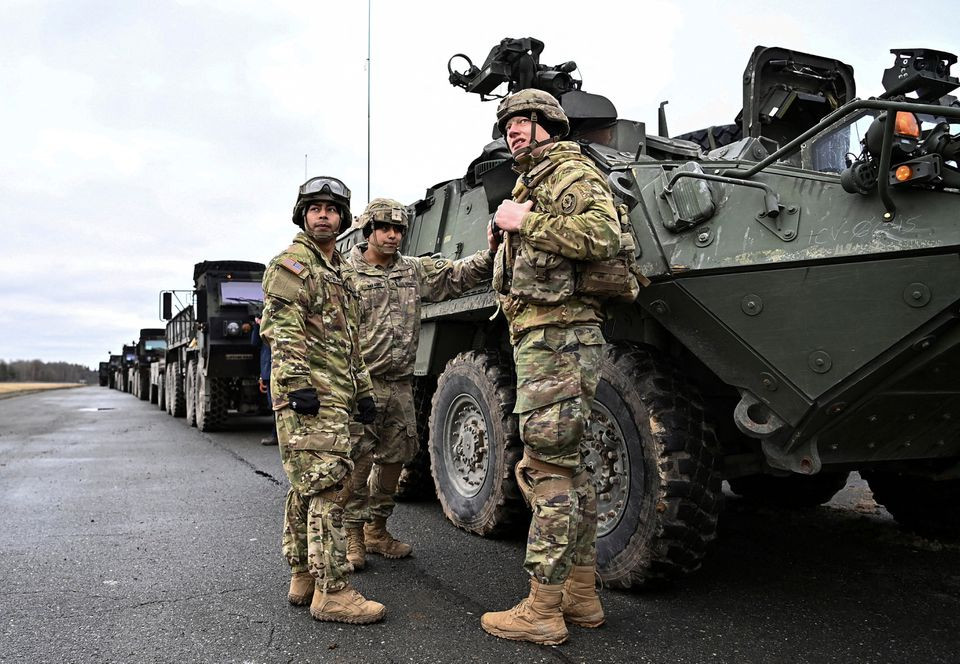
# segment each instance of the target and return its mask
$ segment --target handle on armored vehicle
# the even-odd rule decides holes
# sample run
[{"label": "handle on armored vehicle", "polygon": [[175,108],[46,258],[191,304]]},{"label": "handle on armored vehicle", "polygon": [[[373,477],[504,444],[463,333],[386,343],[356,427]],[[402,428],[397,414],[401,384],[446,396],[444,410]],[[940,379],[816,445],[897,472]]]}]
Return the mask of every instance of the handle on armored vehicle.
[{"label": "handle on armored vehicle", "polygon": [[665,195],[673,194],[673,188],[677,180],[684,178],[692,178],[718,182],[735,186],[744,186],[764,190],[763,204],[764,208],[762,215],[766,217],[775,218],[779,216],[781,208],[779,201],[779,195],[766,183],[751,181],[744,181],[736,178],[709,174],[700,172],[678,170],[673,173],[663,191]]},{"label": "handle on armored vehicle", "polygon": [[896,206],[890,195],[889,173],[897,112],[902,112],[941,117],[960,121],[960,108],[930,104],[875,99],[865,100],[855,99],[848,104],[827,115],[823,120],[744,172],[731,169],[723,172],[724,176],[741,180],[748,180],[766,168],[799,150],[808,140],[826,130],[846,117],[863,110],[873,110],[886,112],[886,120],[883,127],[882,143],[879,168],[880,175],[877,179],[877,187],[880,198],[885,207],[884,220],[889,222],[896,216]]}]

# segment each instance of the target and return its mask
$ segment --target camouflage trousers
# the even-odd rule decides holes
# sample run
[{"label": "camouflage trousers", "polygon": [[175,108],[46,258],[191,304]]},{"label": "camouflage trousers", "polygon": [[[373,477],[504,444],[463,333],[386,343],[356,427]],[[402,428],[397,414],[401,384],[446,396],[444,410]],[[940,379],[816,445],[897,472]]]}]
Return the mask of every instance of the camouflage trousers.
[{"label": "camouflage trousers", "polygon": [[518,340],[514,349],[517,378],[517,399],[515,411],[519,415],[520,433],[524,446],[524,457],[516,468],[518,482],[532,511],[524,564],[524,568],[541,583],[552,585],[563,583],[574,565],[593,565],[596,558],[597,505],[594,484],[582,461],[584,454],[583,441],[599,380],[603,348],[603,335],[595,325],[569,328],[549,327],[532,330]]},{"label": "camouflage trousers", "polygon": [[357,528],[377,517],[388,518],[395,508],[394,494],[403,464],[413,459],[417,451],[418,441],[411,380],[387,381],[372,375],[372,380],[377,408],[376,420],[372,424],[364,426],[362,434],[354,436],[355,471],[352,477],[350,496],[344,510],[344,525],[349,528]]},{"label": "camouflage trousers", "polygon": [[335,495],[348,481],[353,465],[350,458],[349,415],[345,410],[327,408],[321,409],[317,416],[299,415],[287,407],[276,412],[277,430],[282,464],[290,484],[285,503],[282,550],[293,573],[308,571],[315,577],[318,588],[337,591],[347,584],[346,540],[342,520],[346,490]]}]

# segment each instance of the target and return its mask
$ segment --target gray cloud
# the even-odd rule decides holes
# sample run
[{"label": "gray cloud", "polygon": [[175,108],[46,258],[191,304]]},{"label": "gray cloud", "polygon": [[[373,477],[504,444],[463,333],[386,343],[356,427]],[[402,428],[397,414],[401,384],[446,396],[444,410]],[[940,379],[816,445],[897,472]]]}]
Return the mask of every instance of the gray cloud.
[{"label": "gray cloud", "polygon": [[[367,22],[365,3],[184,1],[141,3],[73,1],[8,3],[0,29],[0,136],[0,247],[0,325],[4,331],[0,357],[74,361],[94,366],[143,327],[157,326],[157,294],[162,288],[190,287],[193,263],[206,259],[233,258],[265,262],[287,243],[295,230],[288,216],[309,153],[309,174],[337,174],[353,188],[356,212],[366,202]],[[609,94],[623,115],[655,126],[657,102],[667,99],[673,133],[732,121],[740,106],[740,75],[756,41],[837,57],[856,66],[862,94],[876,93],[890,47],[920,44],[949,49],[955,39],[950,21],[926,21],[922,31],[904,35],[902,21],[889,21],[894,3],[874,3],[868,11],[828,2],[769,2],[733,12],[730,2],[552,3],[548,12],[497,0],[482,6],[436,2],[394,3],[373,1],[371,193],[413,202],[433,183],[460,176],[489,136],[495,108],[448,86],[446,63],[451,54],[464,51],[479,64],[503,36],[534,36],[546,41],[545,63],[576,59],[588,90]],[[952,15],[952,6],[944,2],[923,5],[923,16]]]}]

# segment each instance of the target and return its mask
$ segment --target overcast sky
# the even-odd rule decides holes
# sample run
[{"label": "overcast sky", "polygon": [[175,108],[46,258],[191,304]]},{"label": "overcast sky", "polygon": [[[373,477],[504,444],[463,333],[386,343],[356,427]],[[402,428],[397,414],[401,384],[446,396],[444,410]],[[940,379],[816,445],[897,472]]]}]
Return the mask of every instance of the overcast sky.
[{"label": "overcast sky", "polygon": [[[0,30],[0,248],[0,359],[34,359],[95,364],[133,340],[140,327],[160,326],[157,297],[160,289],[192,287],[192,265],[203,259],[238,259],[265,262],[286,246],[295,232],[290,213],[308,156],[308,175],[336,175],[353,189],[355,214],[367,201],[367,2],[199,0],[137,2],[4,0]],[[671,134],[732,122],[741,106],[742,71],[754,45],[777,46],[838,58],[855,67],[859,97],[879,94],[882,71],[893,63],[888,49],[921,46],[959,52],[957,2],[695,2],[394,2],[372,0],[372,194],[414,202],[433,184],[460,176],[489,138],[496,107],[447,84],[448,57],[462,51],[479,64],[503,37],[537,37],[546,43],[542,63],[578,62],[585,90],[609,96],[623,117],[646,122],[655,132],[657,103],[666,99]]]}]

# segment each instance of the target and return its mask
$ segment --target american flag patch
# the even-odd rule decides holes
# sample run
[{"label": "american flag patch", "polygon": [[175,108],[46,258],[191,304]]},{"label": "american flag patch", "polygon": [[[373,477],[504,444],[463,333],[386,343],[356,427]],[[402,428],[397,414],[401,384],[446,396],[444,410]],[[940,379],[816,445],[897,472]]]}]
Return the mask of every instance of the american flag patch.
[{"label": "american flag patch", "polygon": [[301,272],[305,269],[305,266],[298,262],[290,258],[285,258],[280,261],[280,265],[282,266],[294,274],[299,276]]}]

